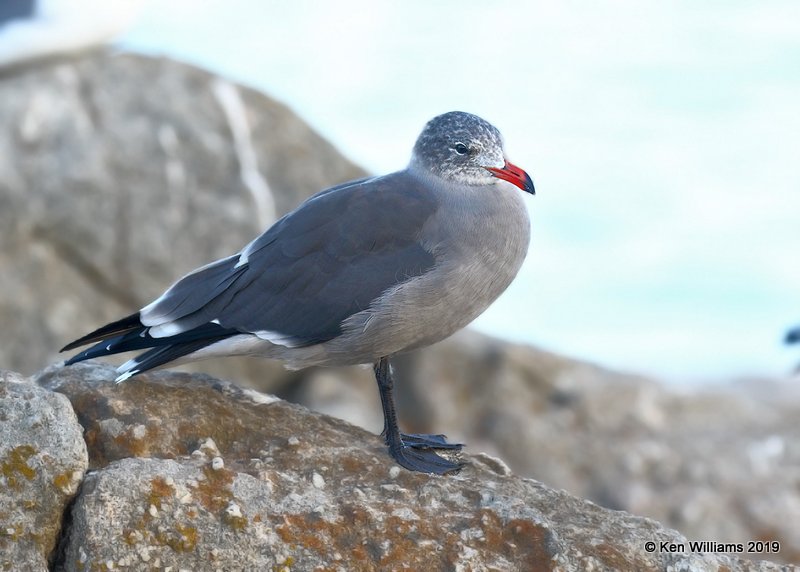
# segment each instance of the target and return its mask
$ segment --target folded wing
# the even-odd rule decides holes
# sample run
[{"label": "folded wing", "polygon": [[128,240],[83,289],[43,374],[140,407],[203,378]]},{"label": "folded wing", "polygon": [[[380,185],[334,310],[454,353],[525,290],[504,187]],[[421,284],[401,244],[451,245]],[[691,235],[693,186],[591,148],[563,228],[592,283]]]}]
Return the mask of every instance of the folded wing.
[{"label": "folded wing", "polygon": [[97,345],[74,357],[69,363],[103,355],[150,347],[154,349],[133,360],[137,373],[172,360],[230,336],[248,333],[292,348],[325,342],[342,333],[342,321],[367,307],[387,289],[430,270],[435,262],[433,254],[419,241],[420,231],[438,207],[432,193],[404,171],[384,177],[366,180],[323,191],[277,222],[238,254],[212,263],[189,274],[174,284],[160,298],[133,315],[102,328],[68,345],[65,349],[100,340]]}]

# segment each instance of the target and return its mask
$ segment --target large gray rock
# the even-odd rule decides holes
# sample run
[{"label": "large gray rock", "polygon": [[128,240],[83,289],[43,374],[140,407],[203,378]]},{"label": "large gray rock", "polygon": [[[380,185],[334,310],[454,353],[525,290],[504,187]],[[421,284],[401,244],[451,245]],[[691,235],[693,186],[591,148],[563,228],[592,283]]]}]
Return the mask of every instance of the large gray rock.
[{"label": "large gray rock", "polygon": [[[115,569],[276,570],[643,570],[729,571],[782,569],[767,562],[752,562],[730,555],[671,552],[670,547],[689,549],[687,538],[650,520],[603,508],[531,480],[513,476],[503,462],[482,454],[464,456],[468,466],[456,476],[438,477],[409,472],[393,464],[379,438],[356,427],[255,392],[204,376],[163,372],[147,374],[115,388],[113,368],[91,363],[67,369],[51,368],[38,382],[69,395],[86,430],[95,470],[87,476],[71,514],[71,523],[58,567],[67,570]],[[648,551],[647,542],[656,542],[656,550]],[[116,438],[119,447],[108,446]]]},{"label": "large gray rock", "polygon": [[[718,387],[672,390],[652,380],[612,371],[522,345],[516,345],[465,331],[438,345],[397,359],[398,408],[403,425],[412,432],[444,432],[452,439],[503,458],[515,473],[531,477],[602,505],[654,518],[694,539],[717,539],[724,542],[779,541],[781,552],[768,558],[800,563],[800,424],[800,387],[796,383],[761,380]],[[379,432],[382,414],[370,370],[319,370],[281,393],[286,397]]]},{"label": "large gray rock", "polygon": [[[18,326],[0,330],[0,365],[29,374],[60,358],[57,349],[86,331],[139,309],[184,273],[213,259],[232,254],[266,228],[273,219],[324,187],[363,175],[363,171],[348,161],[286,107],[253,90],[238,86],[191,66],[164,59],[98,52],[77,59],[51,63],[0,75],[0,292],[0,322]],[[236,367],[229,361],[224,368],[247,377],[252,366],[245,361]]]},{"label": "large gray rock", "polygon": [[[800,491],[797,486],[800,451],[791,444],[800,442],[799,400],[783,385],[753,387],[749,385],[687,393],[674,393],[651,381],[612,372],[587,364],[466,332],[431,349],[399,359],[398,402],[404,425],[410,432],[446,432],[451,439],[466,442],[470,451],[481,450],[505,459],[516,474],[532,475],[546,484],[609,507],[655,518],[677,529],[693,540],[715,539],[721,542],[778,541],[781,546],[780,554],[759,556],[786,562],[800,562]],[[217,401],[220,391],[208,386],[186,389],[189,375],[152,384],[148,375],[117,387],[106,384],[104,371],[96,384],[89,384],[94,365],[86,373],[78,366],[45,374],[41,382],[69,395],[85,425],[93,468],[137,453],[171,458],[189,452],[210,434],[224,449],[256,452],[273,429],[261,435],[258,421]],[[356,422],[377,434],[382,422],[374,379],[368,369],[313,369],[289,388],[286,396],[324,412]],[[209,416],[181,401],[188,390],[201,402],[213,399],[215,415]],[[287,427],[292,435],[307,429]]]},{"label": "large gray rock", "polygon": [[56,547],[61,530],[62,516],[77,490],[87,466],[87,451],[82,435],[82,431],[68,400],[62,395],[42,389],[18,374],[0,370],[0,483],[0,570],[46,570]]}]

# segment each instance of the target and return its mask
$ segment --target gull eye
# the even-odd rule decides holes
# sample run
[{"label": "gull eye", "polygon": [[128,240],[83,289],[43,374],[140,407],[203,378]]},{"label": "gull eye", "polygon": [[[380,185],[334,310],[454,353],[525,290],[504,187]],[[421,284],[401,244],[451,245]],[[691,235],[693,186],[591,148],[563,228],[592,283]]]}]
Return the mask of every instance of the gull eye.
[{"label": "gull eye", "polygon": [[468,153],[469,152],[469,148],[464,144],[460,142],[459,142],[454,145],[453,149],[460,155],[464,155]]}]

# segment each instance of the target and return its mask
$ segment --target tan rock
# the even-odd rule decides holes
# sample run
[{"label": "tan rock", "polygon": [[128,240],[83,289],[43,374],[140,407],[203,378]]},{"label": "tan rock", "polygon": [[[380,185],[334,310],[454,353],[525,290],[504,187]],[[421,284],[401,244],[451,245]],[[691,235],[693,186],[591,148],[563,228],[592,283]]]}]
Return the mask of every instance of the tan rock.
[{"label": "tan rock", "polygon": [[[378,437],[353,426],[278,400],[260,400],[230,384],[203,376],[163,372],[139,377],[115,387],[112,367],[89,364],[48,371],[39,382],[69,395],[87,429],[90,455],[97,470],[87,477],[73,510],[62,565],[66,571],[113,565],[138,570],[152,566],[190,569],[257,570],[559,570],[780,570],[779,566],[765,562],[756,563],[728,555],[688,553],[688,540],[654,521],[607,509],[510,473],[503,463],[484,455],[466,456],[467,466],[456,476],[438,477],[396,469]],[[142,446],[108,442],[139,424],[158,427]],[[206,446],[210,437],[225,466],[216,466],[208,455],[186,456],[190,449]],[[106,433],[103,422],[116,415],[113,411],[123,411],[116,433]],[[131,458],[136,455],[173,458]],[[651,552],[646,542],[658,543]]]},{"label": "tan rock", "polygon": [[81,429],[67,399],[62,395],[50,392],[32,383],[18,374],[0,370],[0,476],[0,570],[48,570],[48,560],[53,559],[61,531],[62,517],[80,484],[87,466],[87,453]]}]

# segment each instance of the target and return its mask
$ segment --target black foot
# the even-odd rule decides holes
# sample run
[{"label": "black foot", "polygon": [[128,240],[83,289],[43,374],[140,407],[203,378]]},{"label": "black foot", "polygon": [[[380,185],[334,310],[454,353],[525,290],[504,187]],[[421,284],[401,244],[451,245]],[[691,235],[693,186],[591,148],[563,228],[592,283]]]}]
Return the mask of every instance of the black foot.
[{"label": "black foot", "polygon": [[464,465],[464,463],[454,463],[438,455],[432,450],[426,446],[425,448],[419,448],[410,445],[390,446],[389,449],[390,454],[395,460],[399,464],[408,470],[442,475],[448,473],[459,471]]},{"label": "black foot", "polygon": [[396,462],[408,470],[436,474],[444,474],[457,471],[463,467],[463,463],[452,462],[436,454],[435,450],[459,450],[463,445],[447,443],[444,435],[435,435],[417,434],[403,435],[399,431],[393,396],[393,379],[388,357],[383,357],[375,364],[374,369],[380,395],[384,417],[384,430],[382,434],[388,446],[390,454]]},{"label": "black foot", "polygon": [[401,439],[406,446],[418,449],[424,448],[450,450],[462,450],[463,444],[459,443],[448,443],[444,434],[407,434],[401,433]]}]

